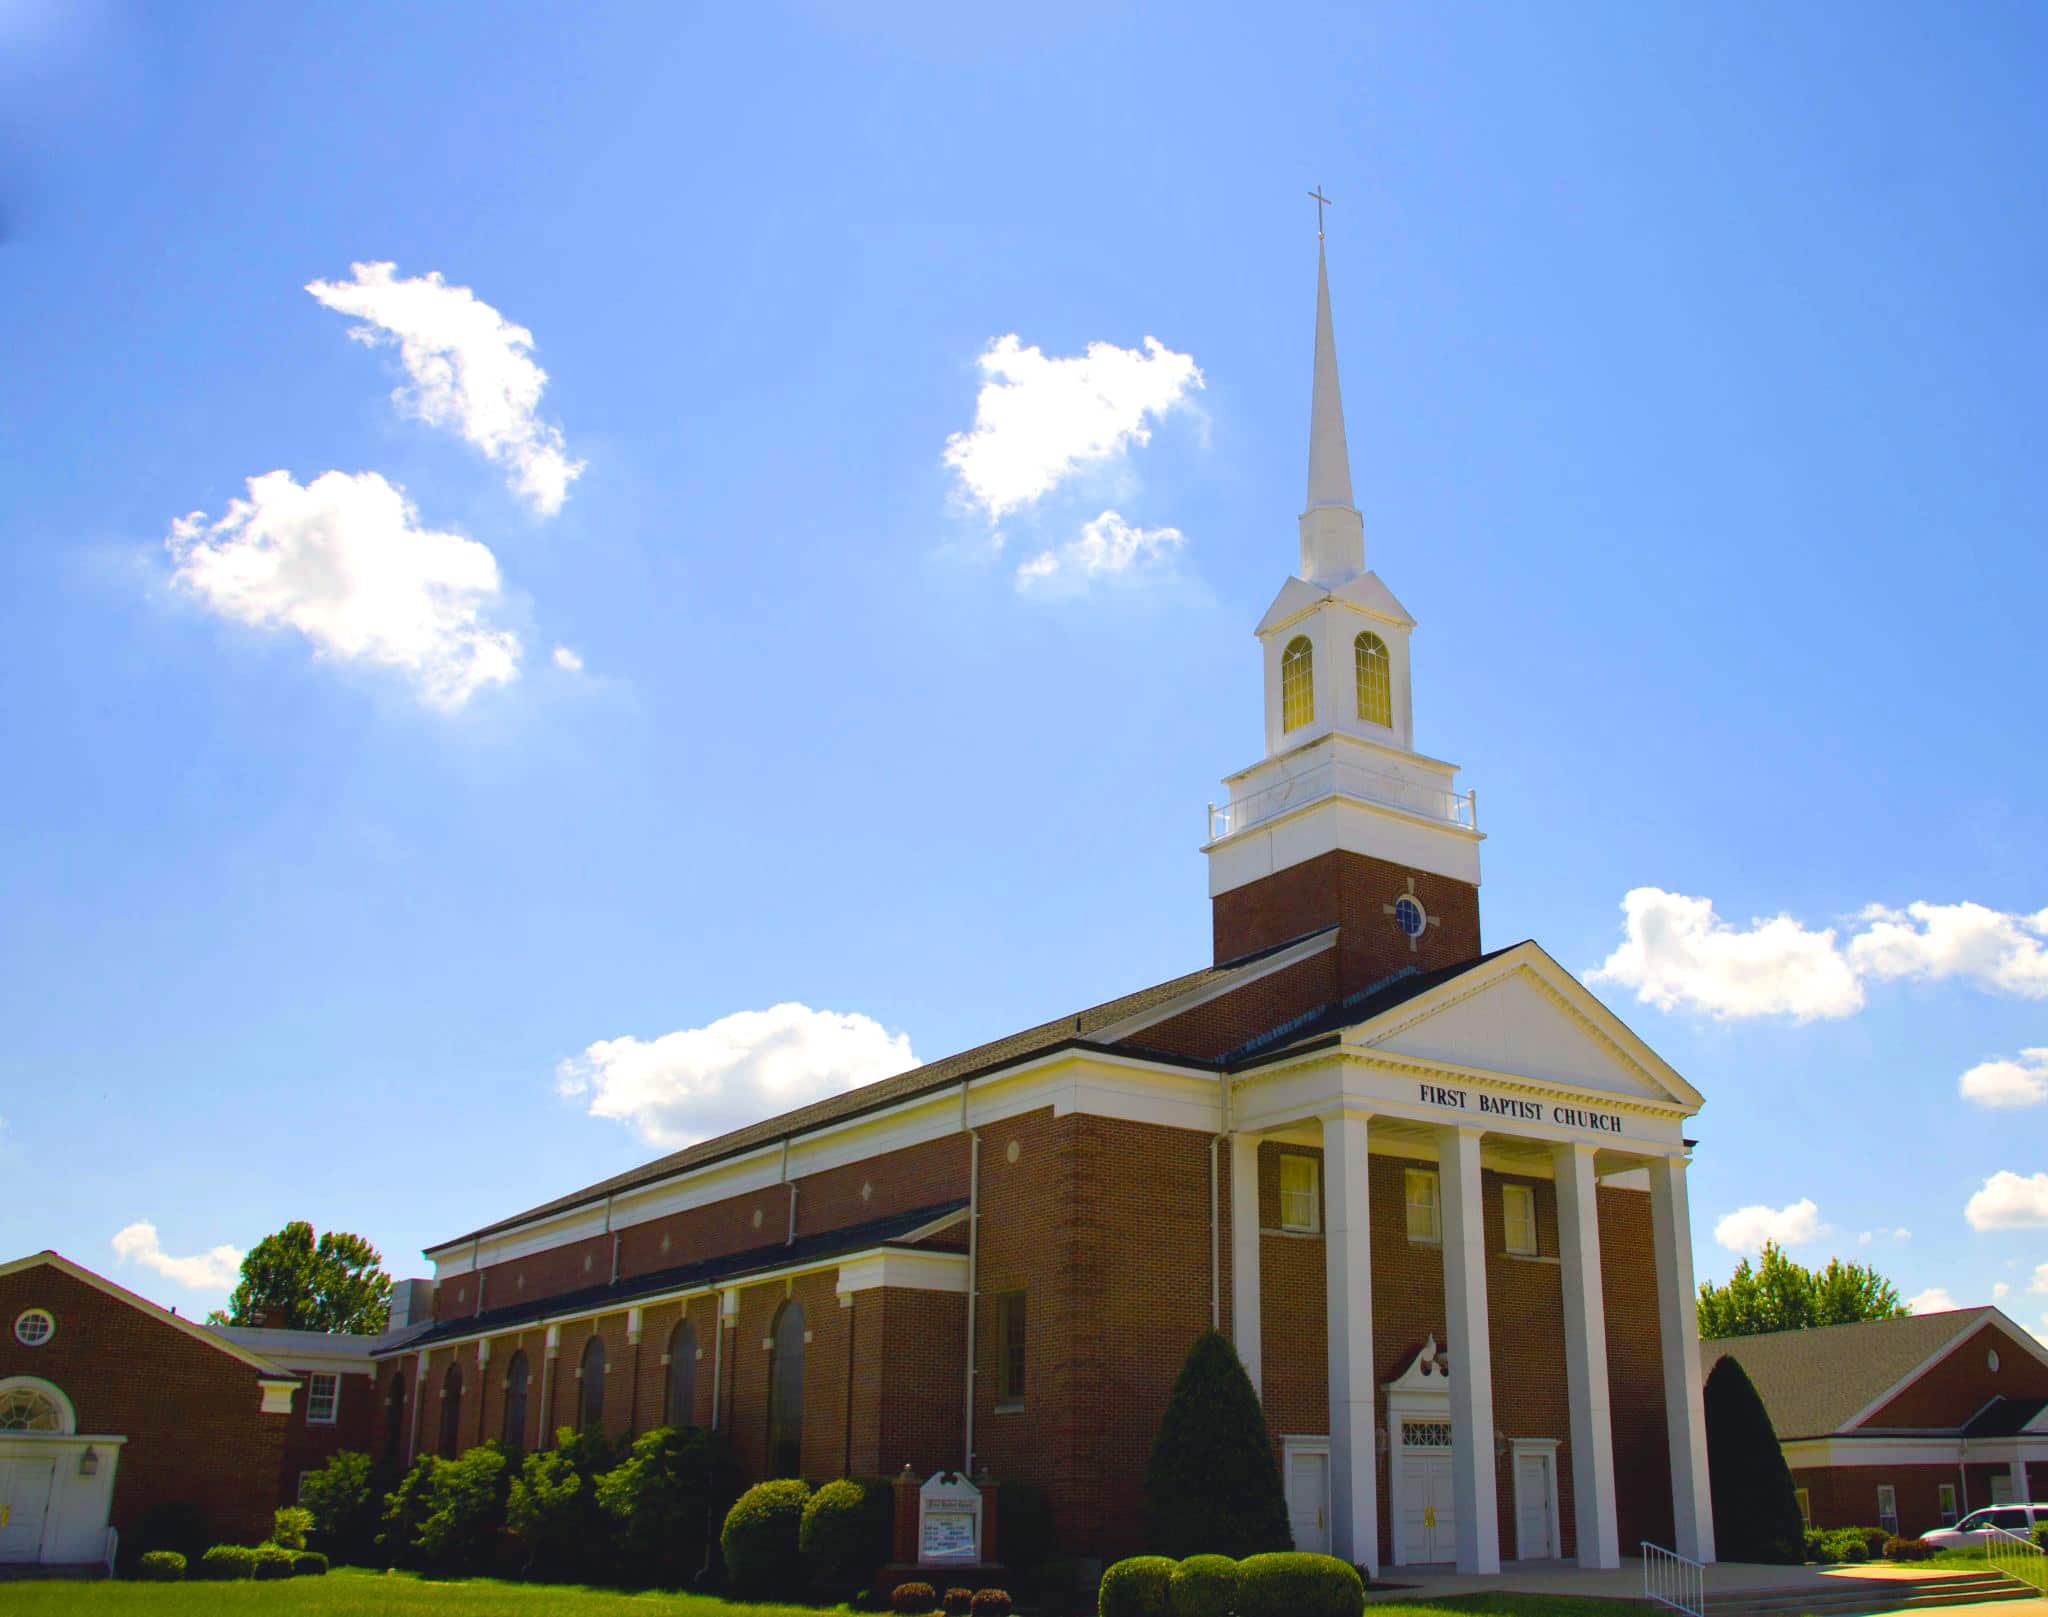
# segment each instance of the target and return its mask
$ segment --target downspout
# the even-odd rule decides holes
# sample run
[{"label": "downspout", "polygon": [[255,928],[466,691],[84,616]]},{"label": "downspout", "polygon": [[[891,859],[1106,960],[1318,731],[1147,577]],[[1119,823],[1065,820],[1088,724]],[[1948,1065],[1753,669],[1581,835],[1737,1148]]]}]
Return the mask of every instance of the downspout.
[{"label": "downspout", "polygon": [[722,1359],[722,1347],[725,1331],[723,1293],[722,1289],[714,1288],[711,1294],[714,1305],[714,1379],[711,1427],[714,1432],[719,1431],[723,1390]]},{"label": "downspout", "polygon": [[785,1244],[792,1245],[796,1237],[798,1186],[791,1180],[789,1169],[791,1137],[784,1135],[780,1176],[788,1192],[788,1223]]},{"label": "downspout", "polygon": [[472,1255],[472,1272],[477,1280],[478,1295],[473,1317],[479,1317],[483,1309],[484,1275],[480,1267],[480,1236],[473,1240]]},{"label": "downspout", "polygon": [[613,1194],[607,1194],[605,1216],[605,1231],[611,1238],[611,1256],[609,1284],[616,1284],[619,1277],[621,1237],[612,1230],[612,1216]]},{"label": "downspout", "polygon": [[1212,1330],[1221,1332],[1221,1271],[1220,1254],[1221,1234],[1219,1150],[1224,1143],[1233,1139],[1230,1111],[1230,1082],[1228,1073],[1218,1073],[1221,1088],[1219,1113],[1220,1131],[1211,1137],[1209,1157],[1209,1209],[1212,1306]]},{"label": "downspout", "polygon": [[[963,1475],[972,1476],[975,1455],[976,1363],[978,1283],[978,1243],[980,1135],[977,1130],[967,1128],[970,1145],[970,1192],[968,1212],[969,1231],[966,1336],[964,1449]],[[966,1126],[968,1089],[962,1082],[962,1125]]]}]

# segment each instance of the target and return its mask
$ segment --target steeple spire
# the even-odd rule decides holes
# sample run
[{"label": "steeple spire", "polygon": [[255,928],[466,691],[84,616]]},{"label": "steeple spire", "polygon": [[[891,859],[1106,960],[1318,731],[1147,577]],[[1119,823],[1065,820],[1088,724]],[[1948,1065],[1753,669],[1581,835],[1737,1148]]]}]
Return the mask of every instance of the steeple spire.
[{"label": "steeple spire", "polygon": [[1307,502],[1300,520],[1302,576],[1316,583],[1336,584],[1357,576],[1364,571],[1362,517],[1354,507],[1321,226],[1321,208],[1330,200],[1314,192],[1318,203],[1318,276]]}]

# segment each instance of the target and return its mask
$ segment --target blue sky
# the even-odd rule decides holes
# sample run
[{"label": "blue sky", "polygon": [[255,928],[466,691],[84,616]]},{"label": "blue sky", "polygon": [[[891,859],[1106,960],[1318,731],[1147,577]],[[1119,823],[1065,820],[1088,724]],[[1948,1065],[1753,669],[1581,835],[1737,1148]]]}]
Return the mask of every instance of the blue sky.
[{"label": "blue sky", "polygon": [[2048,939],[2039,625],[2048,501],[2040,384],[2048,351],[2048,116],[2036,91],[2048,20],[2028,6],[1116,8],[806,7],[70,7],[0,0],[0,736],[0,1020],[0,1254],[54,1246],[183,1309],[215,1305],[222,1261],[291,1216],[363,1231],[406,1273],[419,1248],[782,1101],[971,1044],[1207,961],[1201,808],[1261,747],[1255,620],[1295,561],[1306,436],[1316,183],[1330,192],[1331,281],[1367,558],[1416,615],[1416,739],[1480,792],[1486,942],[1540,939],[1705,1092],[1692,1192],[1702,1275],[1769,1229],[1810,1262],[1836,1252],[2048,1328]]}]

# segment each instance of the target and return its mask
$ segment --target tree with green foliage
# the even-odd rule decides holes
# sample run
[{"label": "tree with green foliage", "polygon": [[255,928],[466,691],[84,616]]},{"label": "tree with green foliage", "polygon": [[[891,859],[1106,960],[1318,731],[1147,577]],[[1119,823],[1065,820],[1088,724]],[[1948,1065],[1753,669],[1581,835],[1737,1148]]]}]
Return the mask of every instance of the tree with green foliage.
[{"label": "tree with green foliage", "polygon": [[1732,1355],[1722,1355],[1705,1381],[1703,1400],[1717,1557],[1724,1561],[1769,1564],[1800,1564],[1804,1559],[1804,1529],[1792,1478],[1768,1413],[1744,1369]]},{"label": "tree with green foliage", "polygon": [[476,1445],[453,1460],[444,1460],[434,1469],[426,1516],[419,1522],[414,1543],[423,1565],[443,1574],[475,1574],[491,1570],[498,1536],[505,1523],[509,1478],[508,1461],[495,1440]]},{"label": "tree with green foliage", "polygon": [[366,1564],[372,1559],[381,1508],[381,1495],[375,1483],[370,1455],[359,1451],[340,1451],[321,1468],[303,1477],[301,1495],[314,1520],[308,1542],[338,1563]]},{"label": "tree with green foliage", "polygon": [[1904,1316],[1910,1312],[1902,1303],[1896,1286],[1868,1266],[1831,1258],[1825,1269],[1812,1271],[1792,1260],[1774,1243],[1765,1243],[1757,1266],[1744,1257],[1723,1287],[1702,1282],[1697,1299],[1698,1332],[1702,1339],[1717,1339]]},{"label": "tree with green foliage", "polygon": [[718,1436],[701,1427],[661,1427],[644,1434],[633,1443],[625,1459],[596,1479],[596,1502],[617,1525],[617,1539],[624,1571],[631,1581],[673,1588],[685,1586],[703,1566],[710,1538],[738,1490],[736,1473]]},{"label": "tree with green foliage", "polygon": [[295,1220],[257,1243],[243,1259],[240,1279],[225,1313],[215,1310],[209,1317],[209,1323],[373,1335],[386,1329],[392,1281],[381,1267],[381,1254],[361,1236],[332,1230],[315,1238],[311,1224]]},{"label": "tree with green foliage", "polygon": [[376,1537],[376,1554],[383,1564],[411,1570],[423,1570],[418,1544],[419,1527],[431,1511],[434,1473],[440,1462],[436,1455],[422,1454],[383,1499],[379,1530]]},{"label": "tree with green foliage", "polygon": [[1195,1339],[1176,1381],[1151,1454],[1145,1487],[1145,1511],[1148,1548],[1173,1558],[1215,1553],[1236,1558],[1293,1547],[1282,1483],[1259,1400],[1231,1344],[1215,1330],[1205,1330]]},{"label": "tree with green foliage", "polygon": [[592,1426],[579,1432],[565,1426],[557,1430],[555,1448],[527,1454],[509,1490],[506,1524],[524,1552],[526,1570],[530,1576],[566,1582],[587,1578],[608,1561],[615,1522],[598,1502],[598,1479],[613,1466],[617,1454],[600,1430]]}]

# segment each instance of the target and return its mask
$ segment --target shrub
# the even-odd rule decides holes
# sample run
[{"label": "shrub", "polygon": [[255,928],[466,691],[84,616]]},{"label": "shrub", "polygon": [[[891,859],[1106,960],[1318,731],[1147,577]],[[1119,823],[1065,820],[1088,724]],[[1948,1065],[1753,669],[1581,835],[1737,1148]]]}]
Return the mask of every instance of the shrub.
[{"label": "shrub", "polygon": [[878,1479],[845,1479],[826,1484],[810,1496],[803,1509],[799,1534],[799,1549],[813,1583],[832,1588],[848,1588],[866,1579],[890,1558],[894,1500],[890,1482]]},{"label": "shrub", "polygon": [[417,1542],[419,1528],[430,1512],[434,1473],[440,1462],[432,1453],[420,1456],[384,1498],[375,1543],[378,1559],[386,1565],[418,1570],[423,1566]]},{"label": "shrub", "polygon": [[557,1431],[555,1449],[527,1454],[508,1492],[506,1522],[522,1553],[526,1572],[538,1578],[566,1581],[582,1579],[603,1568],[609,1559],[614,1518],[598,1504],[596,1479],[611,1468],[615,1452],[596,1428],[578,1432],[564,1426]]},{"label": "shrub", "polygon": [[427,1498],[428,1510],[417,1526],[414,1543],[423,1565],[440,1573],[471,1574],[488,1570],[499,1534],[504,1525],[509,1486],[509,1465],[496,1441],[488,1441],[434,1467]]},{"label": "shrub", "polygon": [[996,1588],[985,1588],[974,1593],[969,1606],[970,1617],[1011,1617],[1013,1601],[1008,1591]]},{"label": "shrub", "polygon": [[258,1547],[251,1552],[253,1559],[253,1576],[259,1580],[271,1580],[288,1579],[294,1575],[294,1559],[296,1552],[273,1544],[267,1544]]},{"label": "shrub", "polygon": [[1260,1402],[1229,1341],[1211,1329],[1197,1336],[1177,1377],[1150,1459],[1145,1486],[1147,1540],[1167,1555],[1223,1554],[1235,1557],[1288,1549],[1292,1542],[1282,1484]]},{"label": "shrub", "polygon": [[138,1577],[144,1581],[179,1581],[185,1577],[187,1564],[186,1556],[176,1551],[164,1550],[153,1550],[142,1553],[138,1565]]},{"label": "shrub", "polygon": [[1724,1354],[1714,1366],[1704,1385],[1703,1402],[1717,1554],[1724,1560],[1769,1564],[1795,1564],[1803,1558],[1803,1524],[1792,1479],[1771,1421],[1746,1372],[1735,1358]]},{"label": "shrub", "polygon": [[1196,1555],[1181,1561],[1172,1573],[1169,1590],[1173,1617],[1234,1617],[1241,1579],[1238,1563],[1228,1557],[1216,1555]]},{"label": "shrub", "polygon": [[304,1477],[300,1495],[312,1519],[306,1542],[335,1560],[347,1564],[366,1564],[375,1558],[381,1502],[369,1454],[346,1450],[331,1457],[324,1467]]},{"label": "shrub", "polygon": [[964,1587],[954,1586],[946,1590],[943,1599],[943,1610],[947,1617],[970,1617],[974,1591]]},{"label": "shrub", "polygon": [[729,1579],[735,1591],[750,1597],[773,1597],[799,1592],[804,1574],[798,1548],[802,1517],[811,1490],[800,1479],[780,1479],[759,1484],[745,1492],[730,1510],[723,1525],[720,1542]]},{"label": "shrub", "polygon": [[274,1525],[270,1542],[289,1550],[302,1550],[306,1548],[307,1536],[314,1523],[314,1517],[310,1509],[294,1505],[279,1507],[274,1514]]},{"label": "shrub", "polygon": [[200,1559],[198,1575],[203,1579],[217,1581],[246,1579],[254,1577],[256,1553],[252,1548],[232,1545],[216,1545],[205,1552]]},{"label": "shrub", "polygon": [[903,1614],[907,1617],[922,1617],[936,1609],[938,1596],[932,1585],[918,1580],[897,1585],[891,1596],[890,1608],[894,1613]]},{"label": "shrub", "polygon": [[704,1565],[713,1524],[721,1519],[737,1490],[734,1469],[720,1438],[701,1427],[661,1427],[640,1436],[621,1463],[595,1479],[595,1501],[616,1526],[620,1554],[627,1575],[636,1581],[678,1588]]},{"label": "shrub", "polygon": [[1824,1564],[1831,1563],[1835,1558],[1828,1548],[1825,1531],[1814,1528],[1806,1528],[1803,1535],[1806,1561]]},{"label": "shrub", "polygon": [[2044,1550],[2048,1550],[2048,1522],[2043,1522],[2035,1527],[2033,1534],[2034,1543]]},{"label": "shrub", "polygon": [[1176,1564],[1173,1559],[1163,1556],[1138,1556],[1116,1563],[1103,1573],[1098,1596],[1099,1617],[1171,1617],[1170,1580]]},{"label": "shrub", "polygon": [[158,1505],[145,1512],[132,1533],[123,1533],[123,1553],[139,1557],[153,1551],[171,1551],[183,1556],[188,1567],[199,1561],[208,1547],[215,1542],[207,1512],[197,1504],[187,1501],[177,1501]]},{"label": "shrub", "polygon": [[1897,1562],[1913,1562],[1928,1559],[1934,1552],[1934,1547],[1927,1544],[1921,1538],[1887,1537],[1883,1552],[1885,1559]]},{"label": "shrub", "polygon": [[1240,1588],[1236,1609],[1239,1617],[1360,1617],[1364,1609],[1364,1586],[1355,1569],[1340,1559],[1324,1554],[1288,1552],[1248,1557],[1240,1566]]},{"label": "shrub", "polygon": [[298,1551],[292,1556],[294,1576],[325,1575],[329,1569],[329,1558],[320,1552],[312,1551]]}]

